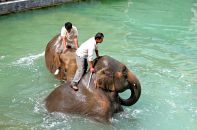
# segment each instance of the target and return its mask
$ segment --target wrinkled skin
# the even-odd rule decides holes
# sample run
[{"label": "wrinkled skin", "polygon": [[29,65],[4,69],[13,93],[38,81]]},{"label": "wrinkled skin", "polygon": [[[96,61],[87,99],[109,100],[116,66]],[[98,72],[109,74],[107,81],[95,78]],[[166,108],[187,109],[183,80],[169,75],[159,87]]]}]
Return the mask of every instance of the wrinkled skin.
[{"label": "wrinkled skin", "polygon": [[[96,73],[93,73],[89,87],[89,89],[87,86],[90,75],[90,72],[87,72],[80,81],[78,85],[79,90],[75,91],[69,86],[71,82],[64,83],[58,87],[53,91],[52,91],[46,99],[46,107],[49,112],[59,112],[77,114],[87,117],[90,117],[98,121],[103,122],[109,122],[114,113],[122,111],[123,109],[121,105],[128,106],[135,104],[138,100],[140,96],[141,92],[141,86],[139,81],[135,75],[123,64],[116,60],[108,56],[104,56],[94,61]],[[131,91],[131,96],[127,99],[122,99],[118,94],[128,89],[132,90]]]},{"label": "wrinkled skin", "polygon": [[[70,48],[68,48],[65,52],[61,53],[57,53],[54,45],[58,39],[59,35],[59,34],[52,38],[52,39],[47,45],[46,49],[45,50],[45,59],[46,65],[48,70],[53,74],[57,68],[57,65],[60,65],[60,71],[58,75],[54,75],[56,79],[63,80],[65,80],[70,81],[71,79],[74,75],[76,71],[77,67],[76,63],[75,52],[77,50]],[[58,55],[60,57],[60,61],[59,61],[55,59],[55,55]],[[63,42],[61,41],[60,41],[58,42]]]}]

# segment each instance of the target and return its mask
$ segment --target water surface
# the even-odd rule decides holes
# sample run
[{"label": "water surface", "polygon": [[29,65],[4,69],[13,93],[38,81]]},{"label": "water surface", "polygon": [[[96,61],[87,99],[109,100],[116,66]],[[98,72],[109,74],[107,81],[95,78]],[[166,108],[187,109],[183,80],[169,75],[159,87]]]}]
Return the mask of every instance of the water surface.
[{"label": "water surface", "polygon": [[[102,0],[100,1],[94,1],[64,5],[2,16],[0,16],[0,129],[66,129],[73,130],[80,129],[93,130],[91,129],[116,130],[193,130],[197,130],[197,45],[197,0],[130,0]],[[105,125],[86,119],[80,117],[67,114],[55,113],[50,114],[46,110],[43,102],[45,98],[60,83],[46,70],[44,59],[44,51],[48,41],[55,35],[60,32],[61,27],[66,21],[70,21],[79,29],[79,44],[91,37],[98,32],[103,32],[105,36],[104,42],[100,46],[100,55],[109,55],[127,65],[138,77],[142,86],[142,94],[139,101],[135,105],[128,107],[124,107],[125,111],[115,115],[112,119],[112,125]],[[121,95],[126,98],[130,92],[126,92]]]}]

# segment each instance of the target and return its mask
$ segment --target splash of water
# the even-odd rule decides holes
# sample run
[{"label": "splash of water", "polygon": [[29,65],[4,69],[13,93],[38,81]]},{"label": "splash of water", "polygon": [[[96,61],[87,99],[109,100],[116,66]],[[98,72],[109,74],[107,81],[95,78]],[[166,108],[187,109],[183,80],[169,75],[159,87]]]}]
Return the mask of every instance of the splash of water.
[{"label": "splash of water", "polygon": [[44,56],[45,52],[42,52],[42,53],[34,55],[27,56],[20,58],[17,60],[11,63],[14,65],[19,65],[26,66],[33,65],[35,60],[39,59],[40,57]]}]

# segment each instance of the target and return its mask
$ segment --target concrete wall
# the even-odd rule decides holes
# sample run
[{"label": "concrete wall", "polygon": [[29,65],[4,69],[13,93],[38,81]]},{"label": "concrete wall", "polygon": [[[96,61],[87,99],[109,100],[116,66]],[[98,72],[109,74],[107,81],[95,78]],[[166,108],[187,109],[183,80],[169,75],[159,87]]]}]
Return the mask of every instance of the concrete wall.
[{"label": "concrete wall", "polygon": [[0,15],[16,12],[22,11],[30,9],[39,8],[49,6],[51,6],[63,3],[71,2],[74,0],[13,0],[15,1],[1,2],[0,5]]}]

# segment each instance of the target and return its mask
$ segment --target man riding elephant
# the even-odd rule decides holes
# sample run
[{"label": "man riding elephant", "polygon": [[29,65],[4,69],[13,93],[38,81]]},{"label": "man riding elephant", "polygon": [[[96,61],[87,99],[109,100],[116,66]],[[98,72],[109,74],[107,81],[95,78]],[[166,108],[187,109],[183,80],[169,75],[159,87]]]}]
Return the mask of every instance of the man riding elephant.
[{"label": "man riding elephant", "polygon": [[[78,65],[78,62],[76,66],[76,57],[80,57],[81,57],[80,53],[76,56],[75,49],[68,48],[65,53],[61,53],[60,58],[62,62],[60,73],[57,75],[65,74],[58,79],[64,79],[68,82],[63,83],[49,94],[46,99],[45,102],[46,107],[49,112],[59,112],[77,114],[95,119],[95,120],[103,122],[110,122],[110,120],[114,114],[123,110],[121,105],[126,106],[131,106],[137,102],[141,94],[141,86],[139,81],[135,74],[131,71],[122,63],[108,56],[99,57],[98,51],[97,53],[98,58],[93,61],[91,67],[91,62],[89,62],[91,70],[84,73],[87,68],[87,60],[91,61],[88,57],[88,50],[84,49],[81,52],[86,53],[81,62],[81,63],[86,63],[86,69],[82,64],[81,71],[83,76],[78,79],[77,86],[78,91],[76,93],[70,86],[74,75]],[[55,68],[54,61],[54,54],[55,50],[54,45],[57,41],[59,35],[56,35],[48,44],[46,48],[45,58],[47,67],[50,72],[54,73]],[[99,33],[99,40],[96,42],[97,36],[90,38],[87,42],[90,40],[95,42],[89,42],[88,46],[90,44],[94,46],[98,43],[102,42],[104,37],[102,33]],[[121,98],[119,94],[127,90],[131,90],[130,96],[126,99]],[[84,42],[78,50],[84,46],[86,49],[86,45]],[[92,49],[92,53],[97,50],[96,47]],[[90,81],[90,77],[92,77]],[[82,66],[84,69],[83,71]]]},{"label": "man riding elephant", "polygon": [[77,85],[80,80],[86,71],[87,69],[88,64],[87,61],[88,60],[90,68],[90,72],[92,73],[94,72],[93,61],[93,56],[94,50],[98,59],[99,56],[97,44],[100,43],[104,42],[103,41],[104,36],[102,32],[101,34],[100,32],[96,34],[95,37],[93,37],[89,39],[85,42],[77,49],[76,54],[77,70],[73,79],[71,83],[71,87],[75,90],[77,91],[78,89]]},{"label": "man riding elephant", "polygon": [[58,38],[55,44],[54,43],[55,48],[54,61],[55,61],[56,69],[54,73],[54,75],[57,75],[59,73],[61,64],[60,55],[62,53],[66,51],[68,47],[69,48],[72,48],[77,49],[78,47],[78,32],[76,27],[71,24],[73,23],[68,22],[64,24],[66,25],[62,27],[60,36]]}]

